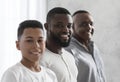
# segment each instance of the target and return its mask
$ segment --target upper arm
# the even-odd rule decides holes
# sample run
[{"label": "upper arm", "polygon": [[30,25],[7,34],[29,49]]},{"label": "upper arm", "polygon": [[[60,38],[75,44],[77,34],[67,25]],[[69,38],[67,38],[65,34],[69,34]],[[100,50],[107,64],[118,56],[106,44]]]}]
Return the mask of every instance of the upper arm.
[{"label": "upper arm", "polygon": [[17,80],[16,76],[13,72],[9,71],[6,71],[3,75],[1,81],[2,82],[17,82]]}]

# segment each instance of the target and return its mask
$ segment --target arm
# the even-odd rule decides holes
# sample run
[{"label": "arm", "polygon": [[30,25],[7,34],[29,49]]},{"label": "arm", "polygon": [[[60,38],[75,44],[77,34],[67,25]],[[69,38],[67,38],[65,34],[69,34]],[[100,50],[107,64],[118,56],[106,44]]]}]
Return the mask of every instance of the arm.
[{"label": "arm", "polygon": [[18,82],[16,77],[14,73],[10,71],[6,71],[3,75],[1,81],[2,82]]}]

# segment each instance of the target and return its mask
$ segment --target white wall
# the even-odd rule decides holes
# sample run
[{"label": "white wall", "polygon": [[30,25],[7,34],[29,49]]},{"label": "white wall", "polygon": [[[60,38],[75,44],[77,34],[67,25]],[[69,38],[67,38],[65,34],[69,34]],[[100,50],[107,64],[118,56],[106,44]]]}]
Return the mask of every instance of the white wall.
[{"label": "white wall", "polygon": [[95,22],[95,33],[93,37],[94,40],[100,49],[103,53],[102,57],[104,61],[105,65],[105,70],[106,74],[107,82],[120,82],[120,70],[119,72],[120,66],[120,0],[48,0],[48,10],[56,6],[59,6],[67,8],[72,13],[76,11],[76,10],[83,9],[87,10],[93,15]]}]

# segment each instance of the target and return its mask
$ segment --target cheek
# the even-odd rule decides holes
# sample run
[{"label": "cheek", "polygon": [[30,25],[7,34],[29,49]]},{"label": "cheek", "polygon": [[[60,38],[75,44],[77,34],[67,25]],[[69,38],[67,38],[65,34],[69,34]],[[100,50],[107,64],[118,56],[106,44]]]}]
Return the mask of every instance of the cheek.
[{"label": "cheek", "polygon": [[23,45],[21,45],[20,48],[21,51],[23,52],[27,50],[27,46]]},{"label": "cheek", "polygon": [[29,44],[27,44],[23,42],[22,44],[21,42],[20,49],[20,50],[24,51],[31,48],[31,45]]},{"label": "cheek", "polygon": [[42,52],[44,52],[46,47],[45,43],[44,41],[41,45],[40,43],[41,47]]},{"label": "cheek", "polygon": [[81,28],[77,29],[79,28],[75,29],[75,31],[77,34],[81,34],[84,30]]},{"label": "cheek", "polygon": [[55,35],[57,34],[55,33],[59,33],[55,30],[50,29],[48,32],[48,36]]},{"label": "cheek", "polygon": [[44,42],[43,47],[43,51],[45,51],[46,46]]}]

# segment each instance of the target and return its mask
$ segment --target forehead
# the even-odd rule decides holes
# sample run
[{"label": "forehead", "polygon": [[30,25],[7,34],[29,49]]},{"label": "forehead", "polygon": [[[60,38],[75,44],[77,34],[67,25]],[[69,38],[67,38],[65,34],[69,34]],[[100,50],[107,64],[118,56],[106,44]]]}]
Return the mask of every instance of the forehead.
[{"label": "forehead", "polygon": [[86,21],[90,22],[88,21],[93,22],[93,19],[91,15],[87,13],[80,13],[76,14],[73,18],[74,22],[75,20],[80,22],[81,21]]},{"label": "forehead", "polygon": [[25,36],[38,37],[43,37],[44,35],[44,33],[42,29],[38,28],[27,28],[23,31],[23,35],[21,36]]},{"label": "forehead", "polygon": [[72,23],[73,21],[71,15],[67,14],[55,14],[51,20],[51,21],[58,22],[65,22]]}]

